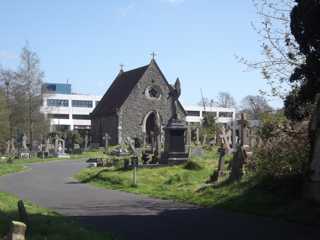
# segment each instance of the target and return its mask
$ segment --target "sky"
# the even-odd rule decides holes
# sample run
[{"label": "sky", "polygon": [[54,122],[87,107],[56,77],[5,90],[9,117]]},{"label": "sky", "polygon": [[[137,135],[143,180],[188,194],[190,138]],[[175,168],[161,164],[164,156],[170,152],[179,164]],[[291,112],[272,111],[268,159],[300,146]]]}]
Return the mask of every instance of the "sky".
[{"label": "sky", "polygon": [[[120,68],[119,64],[124,64],[124,70],[128,70],[148,64],[151,59],[151,52],[157,53],[156,60],[167,79],[172,85],[179,76],[182,86],[181,101],[187,105],[196,105],[201,99],[201,88],[204,97],[211,99],[216,97],[219,92],[229,92],[239,104],[246,95],[257,95],[260,89],[264,90],[268,88],[259,71],[248,71],[246,66],[238,62],[235,56],[242,56],[250,60],[260,59],[261,53],[259,38],[251,26],[251,22],[258,21],[255,9],[251,0],[231,1],[203,0],[76,0],[57,0],[53,1],[33,0],[24,1],[18,0],[1,0],[0,7],[0,63],[3,67],[15,69],[19,63],[19,54],[27,42],[31,49],[37,53],[41,62],[41,68],[45,74],[45,82],[71,83],[74,92],[97,95],[103,95],[118,73]],[[281,108],[282,102],[278,99],[269,99],[272,106]]]}]

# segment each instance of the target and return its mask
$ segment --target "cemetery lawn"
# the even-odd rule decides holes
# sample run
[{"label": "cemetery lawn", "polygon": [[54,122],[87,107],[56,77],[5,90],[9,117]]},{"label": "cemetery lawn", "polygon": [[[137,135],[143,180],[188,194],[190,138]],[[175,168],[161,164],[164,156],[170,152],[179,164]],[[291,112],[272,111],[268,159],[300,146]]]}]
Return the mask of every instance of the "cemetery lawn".
[{"label": "cemetery lawn", "polygon": [[[29,216],[30,227],[30,231],[25,238],[35,240],[39,239],[56,240],[78,239],[81,240],[91,239],[98,240],[103,239],[105,240],[112,239],[111,235],[107,234],[100,233],[81,227],[78,223],[74,221],[70,218],[64,217],[48,210],[34,205],[29,202],[24,202],[27,211]],[[18,199],[6,193],[0,192],[0,239],[7,234],[10,228],[10,222],[13,220],[18,220],[17,205]]]},{"label": "cemetery lawn", "polygon": [[[245,175],[241,181],[231,183],[223,179],[220,183],[213,186],[206,183],[213,171],[217,169],[218,159],[216,148],[215,150],[207,152],[201,157],[196,157],[191,160],[197,162],[202,168],[198,170],[187,170],[184,165],[149,169],[145,168],[141,168],[137,170],[137,186],[133,186],[132,181],[132,170],[128,170],[101,168],[92,168],[84,169],[74,176],[83,183],[89,183],[102,188],[118,190],[141,194],[163,199],[172,199],[177,201],[199,205],[205,207],[214,207],[221,208],[237,212],[266,216],[283,219],[296,222],[311,223],[320,223],[320,209],[305,203],[297,198],[288,186],[293,185],[291,180],[282,180],[276,183],[274,180],[262,179],[254,175]],[[229,156],[226,160],[226,170],[231,159]]]},{"label": "cemetery lawn", "polygon": [[34,163],[42,163],[51,161],[66,160],[81,160],[91,158],[102,158],[106,156],[102,151],[97,150],[95,151],[90,151],[84,152],[81,154],[74,154],[70,155],[70,158],[58,158],[52,157],[43,159],[41,158],[20,159],[14,159],[12,163],[7,163],[6,160],[0,160],[0,176],[12,173],[23,171],[28,169],[25,165],[25,164]]}]

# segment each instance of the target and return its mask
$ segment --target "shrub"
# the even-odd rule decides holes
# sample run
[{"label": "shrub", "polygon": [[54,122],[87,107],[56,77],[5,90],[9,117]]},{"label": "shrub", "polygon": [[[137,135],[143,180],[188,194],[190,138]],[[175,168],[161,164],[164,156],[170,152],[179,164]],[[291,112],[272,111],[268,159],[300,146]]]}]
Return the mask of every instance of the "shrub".
[{"label": "shrub", "polygon": [[293,123],[276,116],[276,118],[268,118],[267,121],[263,120],[260,133],[264,143],[255,148],[253,155],[254,163],[257,173],[263,176],[278,178],[296,175],[304,175],[307,169],[306,167],[309,160],[309,151],[310,147],[308,135],[308,124],[304,123]]}]

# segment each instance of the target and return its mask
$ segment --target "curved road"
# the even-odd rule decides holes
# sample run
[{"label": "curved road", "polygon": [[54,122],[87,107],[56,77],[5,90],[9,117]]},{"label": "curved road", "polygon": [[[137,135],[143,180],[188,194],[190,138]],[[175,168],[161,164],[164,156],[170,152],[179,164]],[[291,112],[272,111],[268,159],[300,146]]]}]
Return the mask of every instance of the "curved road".
[{"label": "curved road", "polygon": [[247,239],[266,239],[270,240],[283,239],[297,240],[304,239],[319,239],[320,234],[315,227],[306,226],[258,217],[227,212],[220,210],[208,208],[200,208],[171,201],[160,200],[128,193],[110,190],[105,190],[75,181],[72,176],[84,167],[87,163],[76,161],[59,161],[39,164],[30,164],[31,170],[24,172],[0,177],[0,191],[9,192],[23,199],[32,201],[40,206],[52,209],[61,214],[75,218],[83,223],[92,225],[100,231],[111,232],[118,236],[128,239],[168,240],[173,239]]}]

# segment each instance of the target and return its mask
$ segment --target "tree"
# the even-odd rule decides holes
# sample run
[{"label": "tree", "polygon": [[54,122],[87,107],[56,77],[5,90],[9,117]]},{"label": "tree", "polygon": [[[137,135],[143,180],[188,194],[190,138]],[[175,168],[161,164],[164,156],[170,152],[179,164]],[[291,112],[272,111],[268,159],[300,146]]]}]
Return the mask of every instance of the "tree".
[{"label": "tree", "polygon": [[228,108],[232,108],[236,107],[236,103],[233,97],[227,92],[219,92],[217,99],[215,103],[216,106],[221,107]]},{"label": "tree", "polygon": [[255,69],[261,71],[263,77],[267,82],[271,90],[270,94],[266,91],[261,91],[261,93],[279,97],[284,99],[289,92],[296,85],[289,81],[290,76],[294,68],[305,61],[304,56],[300,55],[298,45],[290,31],[290,14],[291,10],[295,4],[295,0],[252,0],[255,6],[259,20],[252,24],[254,30],[256,31],[260,38],[262,54],[262,58],[254,61],[250,61],[242,57],[238,57],[239,61],[243,63],[249,67],[249,69]]},{"label": "tree", "polygon": [[203,98],[198,102],[198,106],[207,107],[213,107],[214,105],[214,101],[212,98],[211,100],[205,97]]},{"label": "tree", "polygon": [[21,137],[22,134],[27,134],[29,138],[29,143],[32,144],[34,138],[41,139],[48,131],[49,127],[48,122],[40,111],[42,103],[41,89],[43,77],[44,75],[40,68],[40,62],[39,58],[35,52],[31,51],[28,46],[23,48],[20,58],[20,64],[18,70],[14,71],[6,69],[0,69],[0,74],[1,86],[5,87],[4,83],[8,83],[8,104],[10,115],[10,135],[12,136]]},{"label": "tree", "polygon": [[264,112],[269,112],[273,110],[271,106],[268,103],[266,99],[262,96],[256,95],[258,96],[248,95],[241,101],[241,111],[246,113],[253,119],[258,119],[260,114]]},{"label": "tree", "polygon": [[294,120],[301,120],[309,116],[317,93],[320,93],[320,24],[319,26],[320,18],[320,0],[297,0],[297,5],[292,8],[291,15],[291,32],[299,46],[299,55],[306,60],[296,66],[290,78],[290,82],[295,86],[286,98],[285,102],[286,116]]},{"label": "tree", "polygon": [[7,104],[7,99],[6,99],[4,91],[0,89],[0,130],[0,152],[2,148],[3,149],[4,149],[5,143],[9,138],[9,112]]}]

